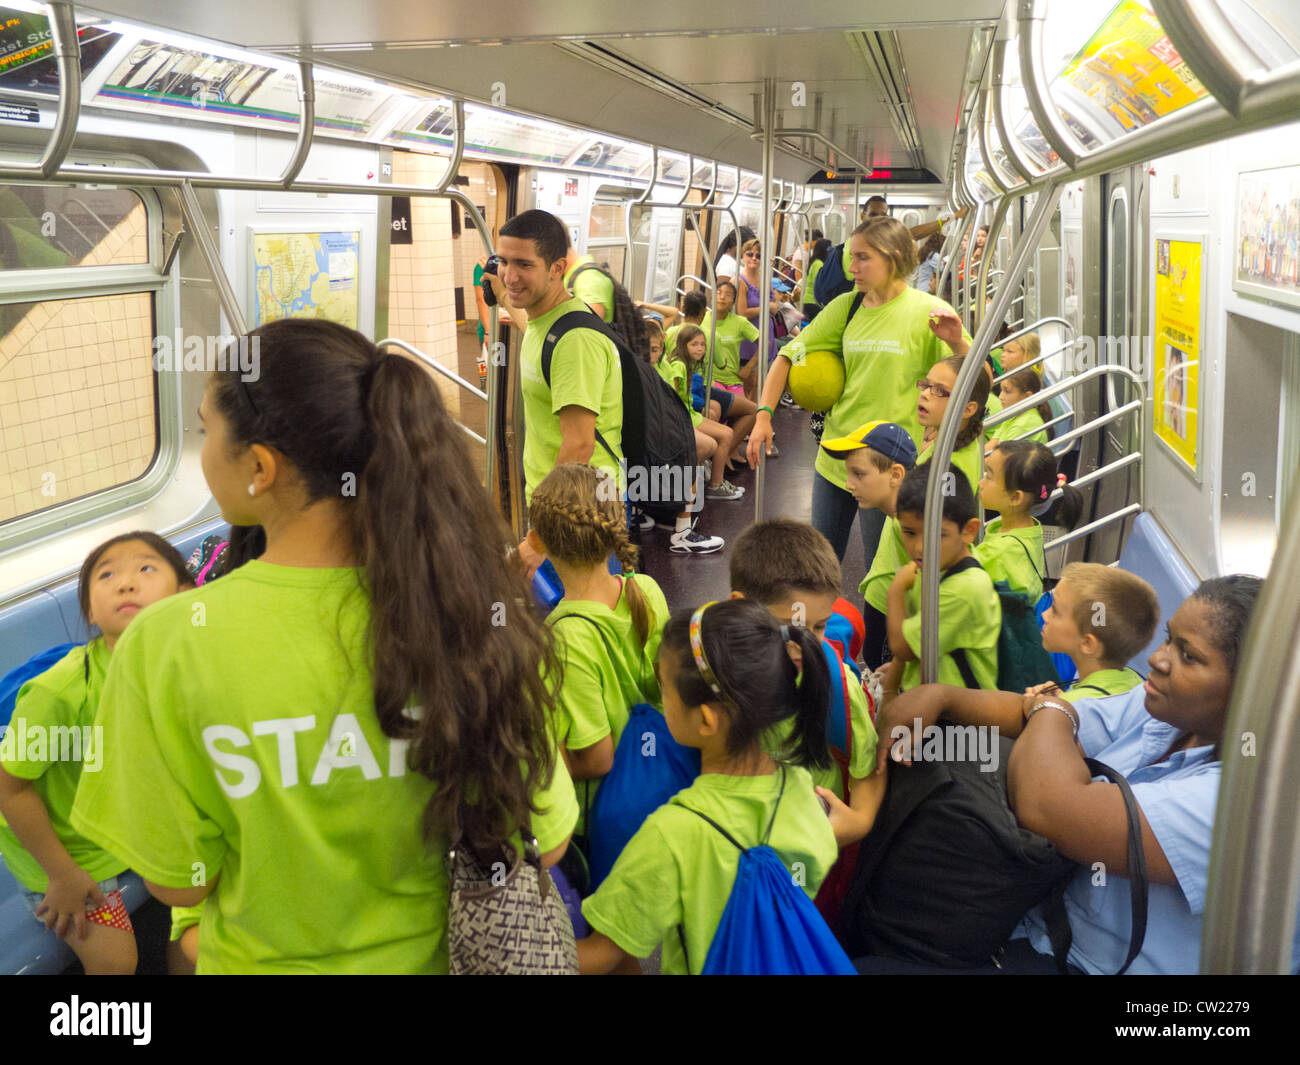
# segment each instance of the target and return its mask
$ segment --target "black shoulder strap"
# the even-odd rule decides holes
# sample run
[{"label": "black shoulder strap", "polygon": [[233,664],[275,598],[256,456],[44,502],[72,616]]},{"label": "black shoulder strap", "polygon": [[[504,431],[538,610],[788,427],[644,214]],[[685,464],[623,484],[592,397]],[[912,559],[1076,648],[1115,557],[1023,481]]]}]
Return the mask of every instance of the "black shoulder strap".
[{"label": "black shoulder strap", "polygon": [[[598,316],[588,309],[571,311],[564,314],[554,323],[544,339],[540,357],[542,376],[549,389],[551,385],[551,366],[555,348],[560,340],[573,329],[582,328],[592,329],[603,334],[614,343],[617,356],[622,359],[621,338]],[[604,448],[611,458],[617,460],[612,449],[597,428],[595,435],[597,442]]]},{"label": "black shoulder strap", "polygon": [[1032,556],[1023,540],[1013,535],[1012,538],[1022,547],[1033,570],[1041,582],[1045,580],[1045,576],[1038,568]]},{"label": "black shoulder strap", "polygon": [[[1140,811],[1131,788],[1124,776],[1100,761],[1089,758],[1084,761],[1093,776],[1101,776],[1118,786],[1125,804],[1128,825],[1127,860],[1131,899],[1131,929],[1129,950],[1126,959],[1116,975],[1125,973],[1141,951],[1146,934],[1149,896],[1149,874],[1142,842]],[[1046,907],[1046,923],[1058,969],[1063,974],[1066,970],[1066,960],[1073,939],[1064,903],[1067,879],[1054,891]]]},{"label": "black shoulder strap", "polygon": [[[743,854],[749,849],[736,840],[731,834],[714,820],[698,810],[679,802],[673,804],[696,815],[708,823]],[[786,771],[785,766],[780,766],[781,780],[777,798],[767,827],[759,845],[767,845],[772,830],[779,805],[783,795],[786,782]]]},{"label": "black shoulder strap", "polygon": [[855,293],[846,322],[846,324],[853,319],[863,302],[865,294],[858,289]]},{"label": "black shoulder strap", "polygon": [[[963,647],[952,650],[950,655],[958,669],[965,686],[970,689],[979,690],[981,686],[978,682]],[[953,575],[973,569],[983,569],[976,558],[968,556],[955,564],[947,571],[941,575],[940,583]]]},{"label": "black shoulder strap", "polygon": [[613,652],[605,635],[602,628],[594,619],[581,614],[564,614],[551,624],[556,626],[559,622],[570,618],[574,618],[582,620],[588,623],[595,628],[602,643],[605,647],[612,660]]},{"label": "black shoulder strap", "polygon": [[587,262],[577,266],[568,277],[568,282],[569,292],[573,291],[571,286],[579,275],[588,270],[595,270],[604,273],[595,262]]}]

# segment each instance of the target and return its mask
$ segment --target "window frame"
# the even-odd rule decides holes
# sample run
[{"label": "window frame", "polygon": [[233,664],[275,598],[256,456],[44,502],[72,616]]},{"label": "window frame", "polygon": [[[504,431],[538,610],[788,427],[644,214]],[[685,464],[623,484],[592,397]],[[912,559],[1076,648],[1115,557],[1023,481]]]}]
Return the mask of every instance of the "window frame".
[{"label": "window frame", "polygon": [[[153,188],[85,181],[76,187],[127,189],[139,197],[146,211],[149,257],[147,263],[42,269],[38,268],[0,272],[0,304],[34,303],[147,293],[153,298],[153,335],[172,337],[180,323],[176,280],[180,258],[175,256],[169,273],[162,274],[164,205]],[[154,382],[156,441],[154,455],[140,477],[98,491],[0,522],[0,558],[30,547],[35,542],[142,504],[158,495],[171,482],[182,456],[181,421],[181,372],[174,367],[163,371],[153,368]],[[140,165],[137,159],[113,159],[118,165]],[[76,159],[77,163],[93,165],[103,160]],[[35,181],[22,183],[39,185],[52,183]]]}]

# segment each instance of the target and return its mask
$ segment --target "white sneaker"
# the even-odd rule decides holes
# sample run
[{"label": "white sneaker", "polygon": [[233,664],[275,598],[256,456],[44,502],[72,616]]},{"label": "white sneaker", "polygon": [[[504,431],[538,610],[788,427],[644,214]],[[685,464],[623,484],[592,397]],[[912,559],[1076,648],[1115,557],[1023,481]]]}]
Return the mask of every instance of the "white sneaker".
[{"label": "white sneaker", "polygon": [[674,533],[670,538],[670,550],[675,553],[694,554],[700,554],[713,553],[721,550],[726,543],[721,537],[704,535],[697,532],[692,528],[679,532]]},{"label": "white sneaker", "polygon": [[707,486],[705,490],[705,499],[710,500],[721,500],[725,501],[738,500],[744,495],[745,489],[734,485],[725,479],[716,486]]},{"label": "white sneaker", "polygon": [[655,528],[656,523],[654,518],[648,513],[641,511],[636,511],[632,518],[632,527],[644,532]]}]

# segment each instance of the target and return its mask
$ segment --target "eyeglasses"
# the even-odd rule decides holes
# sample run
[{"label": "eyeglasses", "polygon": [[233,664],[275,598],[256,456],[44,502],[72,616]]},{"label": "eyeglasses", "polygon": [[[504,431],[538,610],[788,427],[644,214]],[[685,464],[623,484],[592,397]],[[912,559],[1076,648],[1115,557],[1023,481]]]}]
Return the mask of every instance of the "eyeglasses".
[{"label": "eyeglasses", "polygon": [[935,397],[941,399],[948,399],[952,394],[951,390],[939,385],[933,383],[925,379],[921,379],[915,383],[919,393],[929,392]]}]

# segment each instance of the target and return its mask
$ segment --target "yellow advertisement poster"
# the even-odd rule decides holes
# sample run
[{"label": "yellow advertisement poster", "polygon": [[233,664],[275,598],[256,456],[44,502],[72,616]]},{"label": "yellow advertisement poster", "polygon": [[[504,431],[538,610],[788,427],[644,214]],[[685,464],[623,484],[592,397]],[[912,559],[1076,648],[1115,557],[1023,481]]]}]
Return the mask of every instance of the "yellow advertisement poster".
[{"label": "yellow advertisement poster", "polygon": [[1136,0],[1122,0],[1060,75],[1114,117],[1127,132],[1174,112],[1205,95],[1206,91],[1168,39],[1155,16]]},{"label": "yellow advertisement poster", "polygon": [[1202,243],[1198,240],[1156,239],[1155,267],[1154,367],[1152,380],[1153,422],[1156,435],[1196,473],[1198,469],[1199,341],[1201,318],[1201,279]]}]

